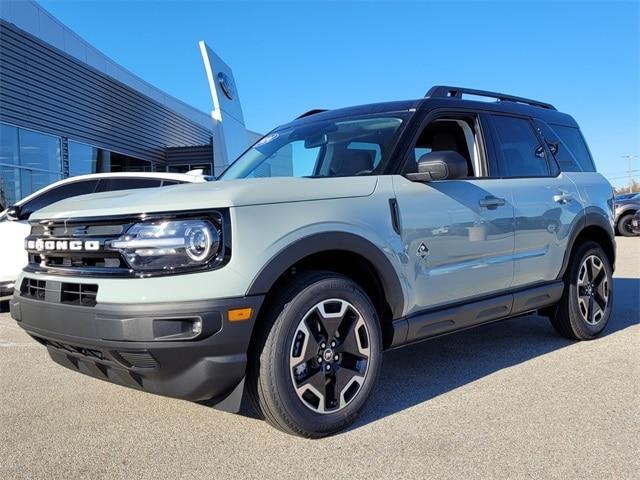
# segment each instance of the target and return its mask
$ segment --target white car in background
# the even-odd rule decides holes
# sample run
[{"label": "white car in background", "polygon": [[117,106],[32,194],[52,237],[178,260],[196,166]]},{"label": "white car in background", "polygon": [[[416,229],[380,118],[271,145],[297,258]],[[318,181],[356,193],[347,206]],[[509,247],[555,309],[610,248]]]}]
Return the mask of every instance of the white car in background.
[{"label": "white car in background", "polygon": [[29,218],[33,212],[56,202],[70,197],[98,192],[160,187],[186,183],[199,183],[209,181],[214,178],[202,175],[202,170],[193,170],[186,173],[138,172],[104,173],[84,175],[67,178],[52,184],[26,197],[0,213],[0,301],[8,300],[12,296],[14,287],[15,281],[23,267],[29,262],[24,248],[24,241],[30,232]]}]

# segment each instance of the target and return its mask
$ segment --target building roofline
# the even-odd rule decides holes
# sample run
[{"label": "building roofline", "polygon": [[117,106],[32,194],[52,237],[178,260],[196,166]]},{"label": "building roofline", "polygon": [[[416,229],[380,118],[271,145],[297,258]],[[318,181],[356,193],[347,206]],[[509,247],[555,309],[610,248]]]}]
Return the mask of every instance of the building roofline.
[{"label": "building roofline", "polygon": [[103,53],[65,25],[46,9],[33,0],[23,0],[19,2],[3,2],[0,11],[0,17],[63,52],[124,84],[209,130],[213,130],[213,119],[210,115],[163,91],[119,64]]}]

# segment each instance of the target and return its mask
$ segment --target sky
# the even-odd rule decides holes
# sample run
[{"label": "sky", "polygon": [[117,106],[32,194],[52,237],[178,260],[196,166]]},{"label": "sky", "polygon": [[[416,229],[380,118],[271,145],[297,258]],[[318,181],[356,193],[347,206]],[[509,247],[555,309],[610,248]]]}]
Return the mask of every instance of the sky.
[{"label": "sky", "polygon": [[616,185],[627,184],[628,155],[635,155],[632,168],[640,179],[640,1],[542,1],[354,2],[137,1],[83,1],[39,0],[40,4],[83,38],[123,66],[155,86],[207,113],[213,108],[197,41],[205,40],[233,69],[247,128],[264,133],[312,108],[334,108],[380,101],[421,98],[432,85],[442,84],[505,92],[548,102],[577,119],[589,144],[597,166]]}]

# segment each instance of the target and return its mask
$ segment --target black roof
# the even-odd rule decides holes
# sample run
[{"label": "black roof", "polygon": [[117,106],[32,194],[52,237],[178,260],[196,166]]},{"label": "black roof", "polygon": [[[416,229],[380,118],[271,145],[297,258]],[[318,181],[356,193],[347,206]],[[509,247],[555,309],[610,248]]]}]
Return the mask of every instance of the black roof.
[{"label": "black roof", "polygon": [[[292,124],[298,125],[337,118],[359,116],[380,113],[404,112],[412,110],[421,111],[436,108],[469,108],[475,110],[481,110],[525,115],[542,119],[548,122],[576,126],[578,125],[571,116],[560,112],[551,104],[530,99],[506,94],[459,87],[441,86],[435,86],[430,89],[425,97],[419,99],[376,103],[329,110],[315,109],[304,113],[290,123],[283,125],[278,128],[284,128]],[[496,98],[494,102],[483,101],[475,99],[465,99],[464,95],[472,95],[476,97]]]}]

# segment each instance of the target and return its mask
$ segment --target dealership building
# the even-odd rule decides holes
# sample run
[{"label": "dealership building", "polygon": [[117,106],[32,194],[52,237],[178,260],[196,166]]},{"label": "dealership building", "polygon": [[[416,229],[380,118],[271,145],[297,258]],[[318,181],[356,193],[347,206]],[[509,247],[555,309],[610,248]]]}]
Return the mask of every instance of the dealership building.
[{"label": "dealership building", "polygon": [[87,173],[136,171],[184,172],[201,168],[208,174],[216,174],[258,135],[245,129],[239,100],[230,69],[203,41],[199,44],[204,63],[203,82],[206,74],[213,100],[212,113],[205,113],[167,94],[136,76],[97,50],[60,22],[33,0],[18,1],[2,1],[0,5],[0,204],[6,207],[29,194],[59,179]]}]

